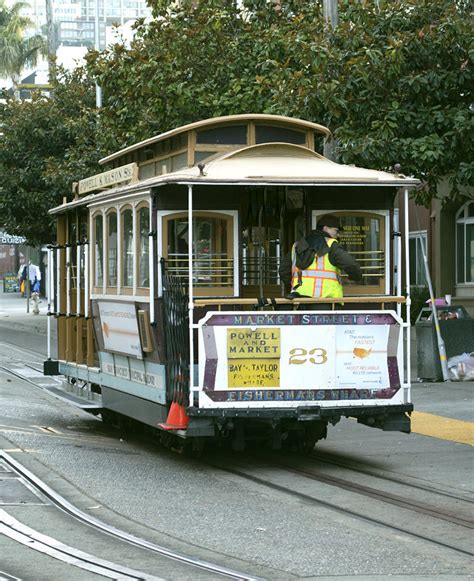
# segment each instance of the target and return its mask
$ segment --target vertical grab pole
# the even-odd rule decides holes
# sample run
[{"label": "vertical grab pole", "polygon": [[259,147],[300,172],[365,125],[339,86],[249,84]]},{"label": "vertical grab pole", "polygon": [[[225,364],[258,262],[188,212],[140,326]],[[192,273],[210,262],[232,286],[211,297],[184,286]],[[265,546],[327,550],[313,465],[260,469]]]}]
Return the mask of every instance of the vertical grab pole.
[{"label": "vertical grab pole", "polygon": [[76,318],[81,314],[81,294],[80,296],[81,288],[81,245],[80,241],[77,241],[76,252],[77,267],[76,268]]},{"label": "vertical grab pole", "polygon": [[[402,261],[402,244],[400,232],[399,214],[394,215],[394,229],[398,234],[396,237],[396,245],[397,267],[397,294],[400,295],[402,294],[402,267],[401,269]],[[401,317],[401,303],[397,303],[397,314]]]},{"label": "vertical grab pole", "polygon": [[51,315],[55,315],[57,310],[56,307],[56,294],[54,291],[54,273],[55,265],[54,261],[55,253],[56,248],[52,245],[50,246],[51,254],[51,266],[48,277],[48,282],[50,294],[49,295],[50,308],[48,309],[51,313]]},{"label": "vertical grab pole", "polygon": [[153,206],[152,199],[150,199],[149,214],[149,250],[149,289],[150,311],[150,319],[151,325],[155,325],[155,304],[154,302],[155,288],[154,255],[154,238],[152,228],[153,220]]},{"label": "vertical grab pole", "polygon": [[69,317],[71,313],[71,302],[70,298],[71,282],[71,263],[70,265],[71,257],[71,248],[69,244],[66,247],[66,316]]},{"label": "vertical grab pole", "polygon": [[405,271],[406,293],[406,359],[407,357],[406,366],[406,383],[409,388],[411,385],[411,308],[410,285],[410,274],[409,251],[409,219],[408,214],[409,210],[408,205],[408,188],[405,188],[404,193],[404,215],[405,259]]},{"label": "vertical grab pole", "polygon": [[61,250],[59,246],[57,247],[56,268],[56,314],[59,315],[61,314],[60,290],[61,285],[60,276],[60,266]]},{"label": "vertical grab pole", "polygon": [[[98,249],[96,240],[94,234],[94,229],[95,221],[91,220],[89,227],[89,238],[85,240],[85,244],[84,248],[85,256],[84,260],[85,276],[84,285],[85,283],[84,312],[86,332],[86,364],[89,368],[94,365],[94,348],[93,337],[92,320],[90,317],[90,306],[91,286],[97,285],[92,276],[92,255],[95,259],[94,271],[94,276],[97,277],[96,271],[98,259]],[[92,252],[91,246],[92,242],[95,245],[94,252]],[[102,276],[104,279],[104,265],[102,265]]]},{"label": "vertical grab pole", "polygon": [[81,265],[82,251],[82,244],[80,240],[77,240],[76,255],[76,260],[77,264],[76,269],[76,315],[75,338],[75,349],[76,353],[75,360],[78,363],[83,363],[83,322],[81,318],[81,283],[82,269]]},{"label": "vertical grab pole", "polygon": [[89,291],[90,293],[89,284],[89,242],[86,240],[84,243],[84,316],[87,321],[89,314]]},{"label": "vertical grab pole", "polygon": [[194,402],[193,394],[194,386],[194,346],[193,311],[194,307],[193,302],[193,219],[193,194],[192,185],[188,185],[188,276],[189,280],[188,289],[189,301],[188,305],[189,327],[189,406],[192,406]]},{"label": "vertical grab pole", "polygon": [[52,265],[52,250],[50,246],[48,246],[47,251],[47,265],[48,271],[46,284],[47,296],[47,359],[50,360],[51,358],[51,298],[52,290],[51,286],[52,272],[51,273]]},{"label": "vertical grab pole", "polygon": [[71,246],[68,242],[66,245],[66,346],[65,353],[67,362],[68,361],[74,360],[72,348],[73,340],[72,335],[71,308],[71,257],[72,253]]}]

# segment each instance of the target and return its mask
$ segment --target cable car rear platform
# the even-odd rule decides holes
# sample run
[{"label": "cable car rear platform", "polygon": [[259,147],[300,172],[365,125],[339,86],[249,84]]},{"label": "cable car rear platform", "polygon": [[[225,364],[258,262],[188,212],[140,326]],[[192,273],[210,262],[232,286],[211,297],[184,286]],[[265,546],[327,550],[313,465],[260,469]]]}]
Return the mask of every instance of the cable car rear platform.
[{"label": "cable car rear platform", "polygon": [[65,362],[56,360],[48,359],[43,363],[43,372],[45,376],[64,376],[63,383],[64,387],[63,389],[53,386],[43,386],[43,388],[55,397],[73,405],[87,412],[97,415],[103,411],[102,400],[100,389],[94,389],[93,386],[97,384],[100,377],[100,369],[87,367],[86,365],[75,364],[69,364]]},{"label": "cable car rear platform", "polygon": [[[187,407],[186,412],[190,420],[187,430],[172,430],[180,437],[212,437],[215,433],[215,424],[239,419],[254,420],[276,424],[287,421],[306,422],[318,422],[336,424],[343,418],[353,417],[358,423],[388,431],[399,431],[410,433],[410,415],[413,410],[413,404],[407,403],[398,405],[386,405],[382,404],[359,407],[306,405],[284,408],[253,408],[231,407],[215,409],[197,407],[196,405]],[[100,369],[61,361],[47,360],[44,366],[45,375],[55,375],[64,374],[68,379],[64,381],[64,389],[48,388],[51,394],[85,411],[96,415],[108,408],[120,413],[128,412],[135,419],[155,427],[164,419],[165,407],[155,402],[142,400],[129,393],[124,393],[103,385]],[[104,396],[108,405],[101,404]]]},{"label": "cable car rear platform", "polygon": [[414,408],[412,403],[396,405],[387,405],[365,406],[363,408],[345,407],[340,406],[332,408],[314,405],[310,406],[300,406],[292,408],[278,408],[256,409],[247,408],[203,409],[195,407],[190,407],[186,410],[190,418],[199,417],[226,418],[237,418],[279,420],[292,419],[305,422],[320,421],[336,424],[342,417],[352,417],[364,425],[380,428],[384,431],[401,431],[410,434],[410,418],[405,414],[410,414]]}]

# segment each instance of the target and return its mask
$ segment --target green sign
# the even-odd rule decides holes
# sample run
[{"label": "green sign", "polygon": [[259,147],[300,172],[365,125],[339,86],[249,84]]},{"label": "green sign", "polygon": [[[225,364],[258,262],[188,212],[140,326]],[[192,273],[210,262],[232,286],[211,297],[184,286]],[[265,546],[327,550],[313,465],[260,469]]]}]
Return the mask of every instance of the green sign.
[{"label": "green sign", "polygon": [[18,292],[19,288],[19,284],[17,275],[18,274],[9,272],[10,273],[5,273],[3,278],[4,282],[4,291],[5,293],[12,292]]}]

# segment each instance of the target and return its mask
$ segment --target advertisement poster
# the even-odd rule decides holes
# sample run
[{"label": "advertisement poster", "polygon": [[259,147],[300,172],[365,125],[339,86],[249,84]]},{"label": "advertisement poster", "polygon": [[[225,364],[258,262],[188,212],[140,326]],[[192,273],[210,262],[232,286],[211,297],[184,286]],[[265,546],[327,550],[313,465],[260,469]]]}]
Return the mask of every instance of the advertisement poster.
[{"label": "advertisement poster", "polygon": [[237,402],[270,401],[275,402],[356,399],[368,400],[396,393],[400,387],[399,361],[400,327],[392,314],[281,314],[227,314],[211,315],[200,328],[199,360],[199,384],[206,397],[201,399],[212,407],[212,402]]},{"label": "advertisement poster", "polygon": [[4,284],[4,292],[7,293],[15,292],[19,292],[19,286],[18,275],[15,273],[5,273],[3,278]]},{"label": "advertisement poster", "polygon": [[99,301],[98,304],[100,316],[102,336],[106,350],[129,355],[142,359],[142,353],[135,306],[133,303],[105,302]]}]

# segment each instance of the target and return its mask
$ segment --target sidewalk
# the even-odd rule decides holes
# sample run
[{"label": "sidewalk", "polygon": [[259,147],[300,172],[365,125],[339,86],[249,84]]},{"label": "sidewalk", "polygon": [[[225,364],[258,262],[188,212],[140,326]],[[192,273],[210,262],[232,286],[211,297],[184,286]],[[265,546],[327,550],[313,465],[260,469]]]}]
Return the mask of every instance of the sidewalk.
[{"label": "sidewalk", "polygon": [[[40,298],[39,308],[40,312],[37,316],[33,314],[33,304],[30,299],[29,313],[27,313],[27,298],[21,298],[20,293],[0,293],[0,324],[4,327],[11,325],[18,329],[40,334],[46,334],[47,318],[47,300],[44,296]],[[55,329],[55,325],[51,327]]]}]

